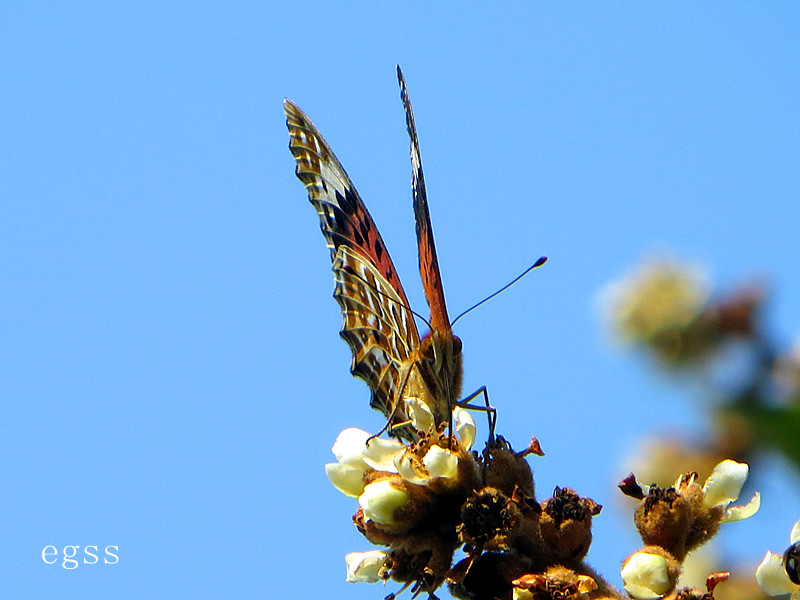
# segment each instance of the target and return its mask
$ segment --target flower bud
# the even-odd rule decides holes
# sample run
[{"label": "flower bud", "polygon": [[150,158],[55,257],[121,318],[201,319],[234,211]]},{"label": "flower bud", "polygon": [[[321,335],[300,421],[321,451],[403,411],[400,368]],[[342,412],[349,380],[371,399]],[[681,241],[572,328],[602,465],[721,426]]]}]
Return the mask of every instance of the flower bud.
[{"label": "flower bud", "polygon": [[390,525],[394,523],[394,512],[406,504],[409,499],[408,493],[404,490],[394,486],[389,479],[380,479],[365,486],[363,493],[359,496],[358,500],[363,510],[364,514],[368,519],[380,524]]},{"label": "flower bud", "polygon": [[592,516],[599,514],[602,507],[589,498],[582,498],[573,489],[556,487],[553,497],[541,502],[542,513],[539,519],[539,525],[542,538],[552,551],[552,558],[557,562],[578,560],[584,557],[588,551],[592,540],[591,524]]},{"label": "flower bud", "polygon": [[498,489],[506,495],[510,497],[518,486],[524,494],[534,498],[535,492],[532,470],[524,456],[530,451],[526,450],[520,453],[515,452],[509,443],[499,435],[494,446],[487,448],[491,459],[486,468],[485,481],[486,485]]},{"label": "flower bud", "polygon": [[655,600],[668,594],[674,587],[678,579],[680,568],[679,564],[665,552],[653,547],[647,547],[641,551],[635,553],[626,560],[621,571],[621,575],[625,589],[631,597],[637,600]]},{"label": "flower bud", "polygon": [[676,557],[682,559],[687,555],[686,543],[691,525],[692,515],[691,505],[689,501],[672,487],[666,489],[651,485],[649,492],[635,512],[634,521],[636,526],[645,545],[662,547]]}]

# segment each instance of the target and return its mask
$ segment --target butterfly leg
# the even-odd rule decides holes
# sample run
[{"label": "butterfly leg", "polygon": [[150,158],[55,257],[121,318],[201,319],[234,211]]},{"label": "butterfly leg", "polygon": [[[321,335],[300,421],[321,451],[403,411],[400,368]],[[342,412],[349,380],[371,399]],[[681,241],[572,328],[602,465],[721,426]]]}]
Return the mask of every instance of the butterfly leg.
[{"label": "butterfly leg", "polygon": [[[455,406],[466,409],[484,412],[486,412],[489,426],[489,433],[488,440],[491,445],[494,441],[494,437],[497,415],[496,410],[489,402],[487,387],[483,386],[465,398],[457,402]],[[469,404],[474,399],[482,394],[484,400],[485,406]]]},{"label": "butterfly leg", "polygon": [[400,405],[403,398],[403,393],[409,380],[410,374],[416,363],[414,363],[405,374],[400,387],[391,412],[388,416],[385,424],[380,431],[368,438],[367,443],[374,438],[378,437],[388,430],[408,425],[412,422],[410,420],[397,423],[393,423]]}]

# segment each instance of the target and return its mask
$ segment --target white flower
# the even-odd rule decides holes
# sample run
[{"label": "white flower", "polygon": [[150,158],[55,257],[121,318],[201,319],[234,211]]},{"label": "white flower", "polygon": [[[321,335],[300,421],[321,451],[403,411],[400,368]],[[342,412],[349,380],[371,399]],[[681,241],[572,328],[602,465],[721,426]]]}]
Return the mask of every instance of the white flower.
[{"label": "white flower", "polygon": [[327,463],[325,467],[326,474],[334,487],[347,496],[352,497],[358,497],[363,491],[364,486],[363,479],[364,471],[357,468],[339,463]]},{"label": "white flower", "polygon": [[461,442],[461,447],[468,452],[472,447],[476,438],[476,425],[469,411],[460,407],[456,407],[453,411],[454,429]]},{"label": "white flower", "polygon": [[418,456],[411,452],[406,452],[399,456],[395,463],[399,473],[404,480],[417,485],[427,485],[433,478],[454,478],[458,472],[458,456],[456,452],[435,445],[430,447],[420,462]]},{"label": "white flower", "polygon": [[367,432],[357,428],[348,428],[341,432],[333,445],[332,450],[337,459],[337,463],[330,463],[325,465],[326,474],[333,485],[344,494],[351,497],[357,497],[362,494],[364,489],[363,478],[365,473],[370,469],[395,473],[397,472],[394,462],[397,455],[403,452],[404,447],[399,441],[374,438]]},{"label": "white flower", "polygon": [[[791,600],[800,600],[800,585],[794,583],[790,578],[787,572],[783,557],[768,551],[760,564],[757,568],[755,574],[756,581],[763,592],[771,596],[791,594]],[[790,545],[800,544],[800,519],[793,526],[790,536]],[[797,571],[796,559],[792,566]]]},{"label": "white flower", "polygon": [[409,500],[408,494],[403,490],[391,485],[390,480],[382,479],[366,485],[363,492],[358,499],[359,503],[363,510],[365,517],[377,523],[389,525],[394,524],[394,512]]},{"label": "white flower", "polygon": [[707,278],[702,270],[672,261],[659,261],[646,264],[624,279],[610,284],[601,294],[601,300],[611,321],[615,326],[624,342],[641,342],[651,339],[661,332],[686,326],[700,313],[708,297]]},{"label": "white flower", "polygon": [[[408,415],[413,427],[418,431],[425,432],[429,432],[433,430],[435,426],[434,416],[429,406],[420,399],[412,397],[405,400],[405,403]],[[456,406],[453,411],[453,424],[456,435],[460,438],[462,448],[469,450],[473,445],[476,438],[476,426],[474,420],[469,412],[465,409]]]},{"label": "white flower", "polygon": [[383,580],[379,575],[379,571],[388,555],[386,552],[375,550],[364,552],[355,552],[347,554],[345,558],[347,566],[347,576],[346,581],[350,583],[373,583]]},{"label": "white flower", "polygon": [[430,478],[417,455],[410,451],[407,451],[396,457],[395,465],[399,474],[406,481],[418,485],[426,485]]},{"label": "white flower", "polygon": [[664,557],[654,554],[642,552],[637,552],[626,561],[621,571],[624,588],[632,598],[639,600],[654,600],[663,596],[670,591],[673,585],[668,573],[667,563]]},{"label": "white flower", "polygon": [[370,468],[363,458],[363,453],[366,448],[366,441],[371,436],[368,432],[355,428],[348,428],[341,432],[333,445],[332,450],[337,459],[337,463],[330,463],[325,465],[326,474],[333,485],[344,494],[351,497],[358,497],[364,490],[363,477],[366,472]]},{"label": "white flower", "polygon": [[387,472],[398,473],[394,463],[397,456],[404,451],[405,446],[397,440],[392,440],[380,438],[372,438],[368,443],[362,454],[363,460],[373,469]]},{"label": "white flower", "polygon": [[431,478],[452,478],[457,474],[458,462],[458,458],[455,452],[436,446],[432,446],[428,451],[423,459],[423,463]]},{"label": "white flower", "polygon": [[728,507],[729,504],[737,500],[749,473],[749,465],[741,463],[727,459],[716,465],[703,487],[705,495],[703,503],[706,508],[721,506],[726,510],[720,522],[735,522],[749,517],[757,512],[760,506],[760,495],[757,491],[751,500],[745,506]]},{"label": "white flower", "polygon": [[332,451],[336,457],[337,461],[347,463],[362,463],[361,454],[366,447],[366,443],[371,434],[358,428],[348,428],[341,432],[334,443]]}]

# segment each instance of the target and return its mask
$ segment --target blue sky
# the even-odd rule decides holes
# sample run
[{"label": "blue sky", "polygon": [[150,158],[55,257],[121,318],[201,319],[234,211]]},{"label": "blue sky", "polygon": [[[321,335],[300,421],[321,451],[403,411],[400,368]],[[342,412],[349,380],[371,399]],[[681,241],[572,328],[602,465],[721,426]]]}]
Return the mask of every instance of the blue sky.
[{"label": "blue sky", "polygon": [[[337,334],[340,324],[327,251],[288,150],[281,100],[290,96],[310,115],[344,164],[381,229],[414,307],[425,310],[417,273],[407,140],[394,70],[401,63],[414,104],[442,275],[452,315],[504,284],[543,253],[549,264],[457,324],[465,355],[465,390],[487,385],[499,415],[498,430],[520,448],[535,434],[548,456],[533,461],[540,496],[567,485],[603,504],[589,561],[616,582],[620,560],[638,547],[616,487],[641,436],[664,428],[702,431],[703,411],[691,389],[653,375],[646,362],[609,345],[596,304],[601,288],[662,249],[708,268],[719,287],[760,276],[771,284],[770,319],[779,343],[790,345],[800,329],[797,191],[800,187],[800,6],[792,2],[644,5],[612,3],[436,3],[135,3],[130,5],[22,3],[6,9],[0,28],[0,135],[5,151],[0,162],[0,307],[0,346],[3,564],[0,593],[5,598],[300,598],[381,598],[392,589],[344,583],[344,553],[368,548],[349,521],[356,503],[336,493],[323,474],[332,442],[345,426],[378,430],[382,417],[368,408],[368,388],[348,375],[349,351]],[[758,519],[730,526],[731,560],[758,562],[766,549],[781,550],[800,507],[797,478],[772,459],[754,477],[765,498]],[[98,545],[99,563],[69,570],[42,562],[46,546]],[[118,546],[118,564],[102,564],[106,545]]]}]

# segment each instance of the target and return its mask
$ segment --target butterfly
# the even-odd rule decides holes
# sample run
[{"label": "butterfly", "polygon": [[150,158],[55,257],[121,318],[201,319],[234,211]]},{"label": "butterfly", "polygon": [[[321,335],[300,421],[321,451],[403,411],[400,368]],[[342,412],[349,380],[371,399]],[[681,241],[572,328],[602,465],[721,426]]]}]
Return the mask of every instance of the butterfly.
[{"label": "butterfly", "polygon": [[398,65],[397,74],[410,142],[413,202],[421,277],[425,296],[430,310],[430,332],[420,337],[407,297],[385,244],[369,212],[345,170],[313,123],[297,105],[287,99],[284,104],[290,140],[289,147],[296,161],[296,175],[305,184],[309,199],[318,214],[322,231],[330,250],[335,280],[334,297],[342,310],[343,326],[340,334],[352,350],[351,374],[366,381],[371,390],[370,405],[386,416],[390,435],[413,442],[419,437],[410,420],[412,411],[409,400],[416,399],[422,402],[433,416],[433,428],[439,430],[444,423],[452,432],[452,411],[483,392],[487,411],[491,408],[484,388],[460,401],[463,373],[461,340],[453,334],[448,315],[433,235],[415,123],[404,77]]}]

